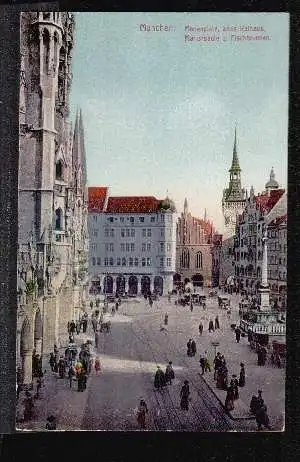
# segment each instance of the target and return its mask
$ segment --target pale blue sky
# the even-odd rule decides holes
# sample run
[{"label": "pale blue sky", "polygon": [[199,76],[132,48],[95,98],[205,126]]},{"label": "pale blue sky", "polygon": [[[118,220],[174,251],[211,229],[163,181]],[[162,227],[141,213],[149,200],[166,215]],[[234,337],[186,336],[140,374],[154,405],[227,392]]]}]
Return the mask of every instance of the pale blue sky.
[{"label": "pale blue sky", "polygon": [[[75,47],[73,54],[73,78],[71,105],[73,119],[77,104],[83,109],[89,185],[108,185],[112,195],[153,195],[161,199],[168,192],[175,202],[178,212],[182,212],[184,197],[188,198],[190,210],[196,216],[203,216],[205,207],[219,230],[222,230],[221,200],[223,188],[227,185],[232,155],[235,122],[237,122],[238,153],[242,172],[242,185],[248,188],[253,184],[256,191],[262,190],[273,165],[277,179],[284,187],[287,182],[288,67],[289,14],[267,13],[260,14],[228,13],[76,13]],[[262,25],[272,40],[211,43],[185,43],[184,27],[188,24],[197,26],[216,25]],[[139,24],[171,24],[176,30],[169,32],[140,32]]]}]

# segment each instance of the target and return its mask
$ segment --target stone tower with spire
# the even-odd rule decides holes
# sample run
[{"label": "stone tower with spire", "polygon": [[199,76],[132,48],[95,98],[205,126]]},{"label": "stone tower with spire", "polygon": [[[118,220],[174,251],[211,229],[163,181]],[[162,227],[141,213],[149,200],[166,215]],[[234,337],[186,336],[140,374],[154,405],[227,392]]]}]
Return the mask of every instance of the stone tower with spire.
[{"label": "stone tower with spire", "polygon": [[235,234],[236,216],[242,212],[245,206],[246,202],[246,193],[241,184],[241,170],[238,157],[237,150],[237,142],[236,129],[235,127],[234,141],[232,163],[231,167],[229,170],[230,175],[229,180],[229,184],[227,188],[223,190],[222,206],[222,210],[225,224],[224,229],[224,239],[229,238]]},{"label": "stone tower with spire", "polygon": [[78,312],[84,305],[85,276],[87,272],[87,189],[86,166],[82,114],[78,111],[74,131],[71,130],[69,118],[69,99],[72,76],[71,68],[75,21],[73,14],[66,12],[21,12],[20,17],[20,94],[19,125],[20,129],[18,193],[19,221],[18,246],[18,283],[17,362],[23,369],[23,383],[29,383],[32,379],[31,367],[33,349],[40,355],[52,351],[54,343],[59,344],[65,332],[67,322],[78,317]]}]

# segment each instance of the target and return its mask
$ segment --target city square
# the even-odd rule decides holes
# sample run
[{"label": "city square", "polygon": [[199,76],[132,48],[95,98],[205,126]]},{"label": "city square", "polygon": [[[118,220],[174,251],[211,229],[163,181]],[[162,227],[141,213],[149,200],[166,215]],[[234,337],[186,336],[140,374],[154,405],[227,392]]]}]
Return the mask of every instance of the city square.
[{"label": "city square", "polygon": [[[251,33],[260,47],[260,54],[254,56],[250,43],[229,44],[224,38],[215,44],[185,43],[184,33],[188,20],[187,15],[170,15],[168,29],[153,27],[163,22],[159,14],[147,18],[137,13],[125,17],[115,13],[23,12],[20,16],[20,131],[18,201],[19,215],[17,275],[16,382],[16,427],[18,431],[76,430],[218,432],[280,431],[284,430],[287,296],[287,260],[286,113],[281,109],[287,106],[287,43],[276,31],[287,26],[286,18],[277,14],[259,18]],[[210,15],[215,32],[235,26],[242,35],[252,16],[242,16],[239,25],[232,26],[233,17]],[[123,30],[129,47],[119,35],[114,43],[105,36],[112,27]],[[176,46],[162,56],[159,40],[175,40]],[[201,14],[194,16],[204,35],[208,29]],[[261,72],[260,85],[253,85],[256,69]],[[277,71],[273,86],[267,86],[274,67]],[[228,79],[224,79],[223,60],[228,62]],[[194,78],[204,69],[202,84]],[[147,22],[148,34],[137,25]],[[192,69],[187,76],[184,70],[187,62]],[[273,39],[262,40],[265,31]],[[242,96],[248,104],[239,105]],[[90,52],[96,49],[98,60]]]},{"label": "city square", "polygon": [[[170,303],[165,296],[151,306],[142,297],[132,301],[123,300],[118,311],[112,318],[111,332],[101,334],[98,350],[93,351],[93,357],[99,355],[101,363],[101,371],[98,376],[93,370],[88,379],[87,389],[83,395],[77,392],[77,387],[75,381],[70,391],[68,377],[61,379],[46,364],[45,387],[41,391],[41,399],[37,406],[32,424],[27,424],[25,428],[36,430],[44,426],[48,415],[55,414],[59,420],[58,429],[63,430],[117,430],[126,431],[138,430],[135,412],[141,396],[145,399],[148,407],[147,430],[202,431],[252,431],[256,429],[255,419],[249,412],[250,399],[261,388],[269,410],[269,416],[274,430],[280,430],[284,417],[284,370],[273,366],[269,360],[262,374],[261,367],[257,365],[257,355],[251,350],[246,336],[237,344],[234,333],[230,325],[238,319],[238,297],[232,295],[232,317],[228,320],[227,311],[218,307],[216,298],[209,300],[205,310],[200,306],[195,306],[192,313],[189,307],[175,306],[175,295],[171,299]],[[217,389],[213,376],[213,360],[215,355],[214,340],[219,342],[217,349],[228,358],[229,374],[239,374],[240,362],[244,362],[246,369],[246,383],[240,394],[236,409],[229,414],[224,407],[226,392]],[[158,364],[164,369],[171,359],[176,376],[174,382],[161,392],[155,391],[154,384],[154,377]],[[187,378],[191,385],[191,402],[189,411],[186,413],[180,409],[180,387]],[[207,351],[212,371],[200,376],[199,356]],[[193,359],[186,356],[186,343],[190,337],[195,339],[197,347],[197,354]],[[75,337],[76,344],[89,338],[94,341],[94,334],[90,323],[86,336],[82,333]],[[220,329],[212,333],[208,332],[209,319],[214,319],[217,314],[220,321]],[[169,316],[169,321],[165,331],[160,330],[166,312]],[[204,326],[203,335],[199,335],[198,325],[201,321]]]}]

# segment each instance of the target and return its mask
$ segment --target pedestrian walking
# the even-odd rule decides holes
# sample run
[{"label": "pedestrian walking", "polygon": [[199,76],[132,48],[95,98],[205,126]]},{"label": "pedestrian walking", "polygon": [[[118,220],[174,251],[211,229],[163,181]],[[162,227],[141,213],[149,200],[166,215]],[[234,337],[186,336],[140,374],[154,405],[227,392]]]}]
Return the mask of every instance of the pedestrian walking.
[{"label": "pedestrian walking", "polygon": [[270,431],[271,429],[269,418],[267,412],[267,406],[263,403],[262,405],[257,408],[255,418],[256,416],[256,421],[258,429],[258,430],[262,430],[262,427],[268,428]]},{"label": "pedestrian walking", "polygon": [[244,387],[245,385],[245,368],[243,363],[240,364],[241,369],[240,370],[239,383],[239,387]]},{"label": "pedestrian walking", "polygon": [[99,373],[101,370],[101,366],[99,357],[98,356],[95,360],[94,366],[96,374],[97,375],[99,375]]},{"label": "pedestrian walking", "polygon": [[219,320],[218,316],[216,316],[215,321],[215,330],[218,329],[220,329]]},{"label": "pedestrian walking", "polygon": [[205,351],[204,359],[205,361],[205,372],[211,372],[211,368],[209,360],[208,361],[207,351]]},{"label": "pedestrian walking", "polygon": [[192,339],[189,339],[188,343],[187,344],[187,356],[192,356]]},{"label": "pedestrian walking", "polygon": [[86,333],[87,329],[88,321],[86,317],[85,316],[82,322],[83,333]]},{"label": "pedestrian walking", "polygon": [[79,335],[81,330],[81,322],[79,318],[76,322],[76,331],[77,335]]},{"label": "pedestrian walking", "polygon": [[232,378],[230,383],[230,387],[232,387],[234,395],[234,400],[237,400],[239,397],[238,382],[237,377],[234,373],[232,376]]},{"label": "pedestrian walking", "polygon": [[54,372],[54,368],[56,361],[53,351],[52,353],[51,351],[50,356],[49,362],[51,369],[51,371]]},{"label": "pedestrian walking", "polygon": [[196,346],[196,341],[195,343],[194,339],[192,339],[191,344],[191,356],[195,356],[195,355],[197,351]]},{"label": "pedestrian walking", "polygon": [[185,380],[180,392],[180,399],[181,397],[180,405],[182,410],[188,410],[189,406],[189,394],[190,396],[189,384],[188,380]]},{"label": "pedestrian walking", "polygon": [[72,389],[72,384],[73,380],[74,376],[75,378],[76,372],[75,368],[73,364],[71,364],[68,370],[68,374],[69,384],[70,389]]},{"label": "pedestrian walking", "polygon": [[227,389],[227,393],[225,401],[225,407],[228,411],[232,411],[234,408],[234,390],[232,386],[231,386]]},{"label": "pedestrian walking", "polygon": [[141,398],[137,413],[137,420],[141,430],[146,428],[146,415],[148,412],[148,408],[146,403],[144,399],[142,398]]},{"label": "pedestrian walking", "polygon": [[169,361],[169,362],[166,368],[165,377],[168,384],[172,385],[172,381],[175,377],[174,371],[172,365],[172,361]]},{"label": "pedestrian walking", "polygon": [[165,325],[168,325],[168,315],[169,314],[165,313],[164,322]]},{"label": "pedestrian walking", "polygon": [[262,397],[262,390],[258,390],[258,396],[254,395],[252,396],[250,404],[250,412],[255,415],[256,415],[257,410],[264,404],[264,401]]},{"label": "pedestrian walking", "polygon": [[193,304],[191,299],[190,307],[190,311],[193,312]]},{"label": "pedestrian walking", "polygon": [[202,336],[203,330],[203,325],[200,321],[199,328],[199,332],[200,336]]},{"label": "pedestrian walking", "polygon": [[63,379],[65,376],[65,361],[63,357],[64,356],[61,356],[59,361],[58,364],[58,369],[59,377]]},{"label": "pedestrian walking", "polygon": [[201,356],[200,357],[200,361],[199,359],[201,370],[202,368],[202,372],[201,375],[204,375],[205,369],[205,358]]},{"label": "pedestrian walking", "polygon": [[157,366],[157,369],[154,380],[154,387],[159,390],[161,391],[166,385],[166,380],[164,372],[161,370],[160,366]]},{"label": "pedestrian walking", "polygon": [[214,325],[212,320],[209,321],[208,331],[210,332],[214,332]]},{"label": "pedestrian walking", "polygon": [[235,330],[236,342],[238,343],[240,342],[241,332],[239,328],[237,327]]},{"label": "pedestrian walking", "polygon": [[217,375],[218,371],[222,365],[221,356],[220,352],[219,351],[214,359],[213,364],[214,362],[214,380],[218,379],[217,378]]}]

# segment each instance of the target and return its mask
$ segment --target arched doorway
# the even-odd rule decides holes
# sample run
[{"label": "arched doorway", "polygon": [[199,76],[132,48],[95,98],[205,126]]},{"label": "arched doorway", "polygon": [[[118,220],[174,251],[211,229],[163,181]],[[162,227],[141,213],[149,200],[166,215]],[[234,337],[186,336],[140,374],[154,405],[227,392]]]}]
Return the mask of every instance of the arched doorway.
[{"label": "arched doorway", "polygon": [[129,277],[128,286],[128,294],[132,296],[137,295],[138,289],[138,280],[136,276],[132,275]]},{"label": "arched doorway", "polygon": [[150,278],[147,276],[143,276],[141,279],[141,291],[142,295],[148,295],[150,291]]},{"label": "arched doorway", "polygon": [[27,317],[26,317],[21,328],[20,345],[21,367],[22,371],[21,376],[21,383],[28,385],[32,383],[32,346],[33,348],[32,339],[32,333],[29,321]]},{"label": "arched doorway", "polygon": [[154,281],[154,292],[159,295],[161,296],[163,293],[163,278],[160,276],[155,276]]},{"label": "arched doorway", "polygon": [[112,276],[108,275],[104,277],[104,293],[107,294],[112,294],[113,292],[113,280]]},{"label": "arched doorway", "polygon": [[119,275],[116,280],[116,293],[119,295],[124,295],[125,291],[125,277],[121,275]]},{"label": "arched doorway", "polygon": [[200,274],[195,274],[192,278],[193,286],[196,287],[203,287],[203,276]]}]

